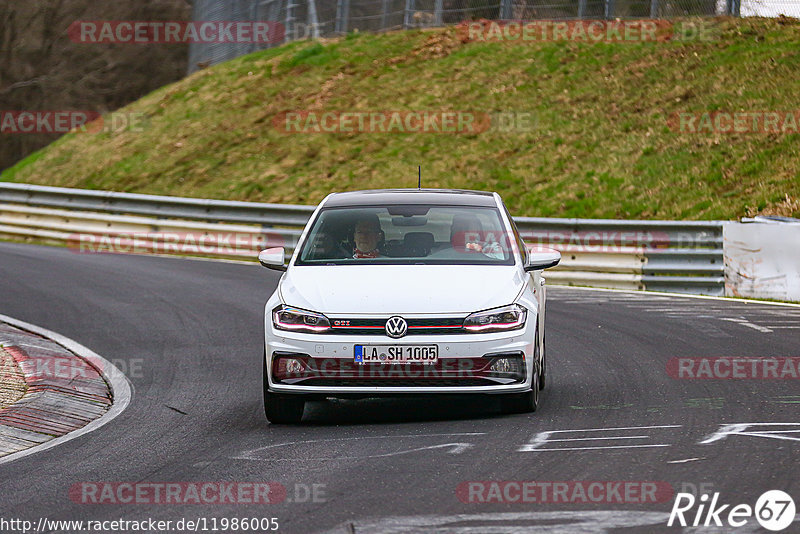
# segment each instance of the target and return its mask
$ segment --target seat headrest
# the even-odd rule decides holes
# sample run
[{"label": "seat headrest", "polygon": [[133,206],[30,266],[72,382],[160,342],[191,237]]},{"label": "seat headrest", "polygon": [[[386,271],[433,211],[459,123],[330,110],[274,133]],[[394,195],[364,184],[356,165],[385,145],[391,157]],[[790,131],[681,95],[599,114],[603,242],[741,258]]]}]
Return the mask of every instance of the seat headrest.
[{"label": "seat headrest", "polygon": [[433,246],[435,241],[433,234],[429,232],[407,232],[404,236],[403,242],[405,247],[422,250],[426,256],[429,253]]}]

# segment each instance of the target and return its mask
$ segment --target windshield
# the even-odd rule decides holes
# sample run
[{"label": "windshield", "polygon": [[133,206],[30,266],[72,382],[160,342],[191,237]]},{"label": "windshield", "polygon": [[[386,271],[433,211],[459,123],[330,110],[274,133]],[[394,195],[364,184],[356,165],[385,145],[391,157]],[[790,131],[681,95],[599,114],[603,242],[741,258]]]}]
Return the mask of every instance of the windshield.
[{"label": "windshield", "polygon": [[385,207],[331,208],[322,210],[310,230],[298,256],[297,265],[333,264],[464,264],[510,265],[514,263],[513,251],[498,210],[494,208],[423,205],[396,205]]}]

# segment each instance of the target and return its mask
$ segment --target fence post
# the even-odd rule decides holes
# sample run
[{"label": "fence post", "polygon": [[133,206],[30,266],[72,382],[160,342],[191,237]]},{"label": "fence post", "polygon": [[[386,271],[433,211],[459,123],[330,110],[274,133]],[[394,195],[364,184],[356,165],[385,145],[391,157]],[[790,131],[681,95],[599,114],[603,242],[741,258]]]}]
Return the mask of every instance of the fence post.
[{"label": "fence post", "polygon": [[443,0],[435,0],[434,13],[434,26],[442,26],[443,22]]},{"label": "fence post", "polygon": [[578,7],[578,18],[581,19],[585,18],[586,6],[587,0],[579,0]]},{"label": "fence post", "polygon": [[415,0],[406,0],[405,4],[404,17],[404,29],[409,29],[411,26],[411,19],[415,10]]},{"label": "fence post", "polygon": [[[258,18],[260,5],[258,2],[253,2],[250,7],[249,20],[252,21],[259,21],[259,16]],[[248,54],[258,49],[259,46],[256,39],[253,39],[248,48]],[[197,19],[192,18],[196,21]]]},{"label": "fence post", "polygon": [[650,19],[654,19],[658,17],[658,0],[651,0],[650,5]]},{"label": "fence post", "polygon": [[383,0],[382,3],[381,30],[386,30],[388,22],[388,4],[389,0]]},{"label": "fence post", "polygon": [[315,2],[317,0],[308,0],[308,15],[307,17],[308,23],[311,27],[312,31],[312,39],[319,39],[319,25]]},{"label": "fence post", "polygon": [[267,18],[271,23],[276,24],[279,20],[281,5],[280,0],[271,0],[267,2],[269,6]]},{"label": "fence post", "polygon": [[295,6],[292,0],[287,0],[286,5],[286,10],[285,23],[284,27],[285,35],[284,42],[288,43],[292,40],[293,26],[294,20],[293,11]]},{"label": "fence post", "polygon": [[335,32],[338,34],[342,34],[347,32],[348,28],[349,6],[349,0],[337,0],[337,8],[336,15]]},{"label": "fence post", "polygon": [[500,19],[505,20],[510,20],[512,17],[512,0],[502,0],[500,14]]},{"label": "fence post", "polygon": [[614,0],[605,0],[605,7],[604,11],[605,19],[609,19],[613,18],[614,14]]},{"label": "fence post", "polygon": [[413,25],[412,18],[417,10],[416,2],[413,0],[406,0],[406,6],[405,13],[403,17],[403,28],[407,30]]}]

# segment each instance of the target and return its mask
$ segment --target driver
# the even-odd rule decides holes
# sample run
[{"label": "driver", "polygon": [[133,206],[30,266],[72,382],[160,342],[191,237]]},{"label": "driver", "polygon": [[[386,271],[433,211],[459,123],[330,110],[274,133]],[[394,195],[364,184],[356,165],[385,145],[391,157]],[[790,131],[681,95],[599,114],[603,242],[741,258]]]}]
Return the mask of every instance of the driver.
[{"label": "driver", "polygon": [[373,216],[361,218],[356,223],[354,227],[354,240],[355,248],[353,252],[353,258],[374,258],[381,257],[378,247],[382,233],[380,222],[377,216]]}]

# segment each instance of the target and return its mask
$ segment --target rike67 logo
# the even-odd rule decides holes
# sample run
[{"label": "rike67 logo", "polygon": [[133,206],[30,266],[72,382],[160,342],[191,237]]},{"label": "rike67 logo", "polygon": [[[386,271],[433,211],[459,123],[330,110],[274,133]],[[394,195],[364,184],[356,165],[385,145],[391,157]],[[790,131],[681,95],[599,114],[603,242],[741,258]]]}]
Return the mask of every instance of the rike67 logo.
[{"label": "rike67 logo", "polygon": [[762,494],[757,500],[753,508],[748,504],[731,505],[720,502],[720,493],[714,493],[709,502],[709,494],[702,494],[698,500],[692,493],[678,493],[668,520],[667,526],[679,525],[683,527],[690,526],[696,527],[723,526],[738,528],[747,525],[754,517],[760,526],[769,531],[781,531],[789,527],[795,519],[796,509],[795,504],[791,496],[781,490],[771,490]]}]

